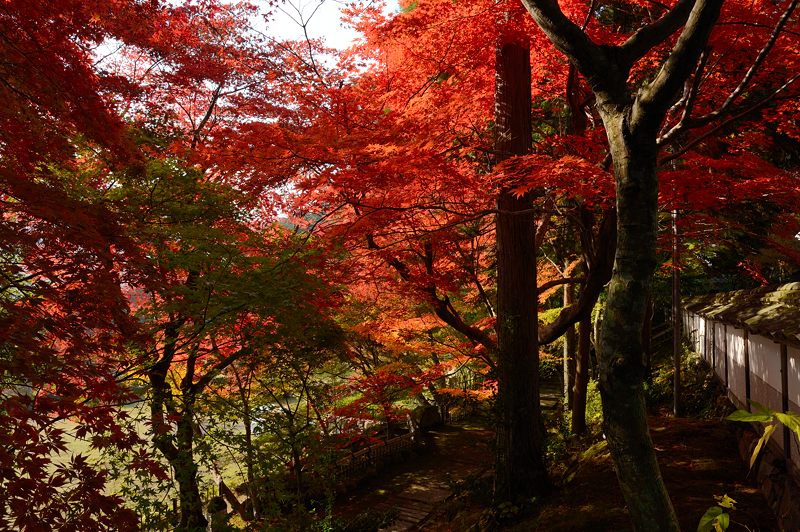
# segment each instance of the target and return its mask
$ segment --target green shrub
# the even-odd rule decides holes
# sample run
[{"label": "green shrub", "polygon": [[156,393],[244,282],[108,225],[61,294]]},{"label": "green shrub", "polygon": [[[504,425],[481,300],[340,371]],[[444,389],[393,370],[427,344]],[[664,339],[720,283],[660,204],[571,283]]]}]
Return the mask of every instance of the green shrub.
[{"label": "green shrub", "polygon": [[[729,404],[724,400],[719,399],[724,396],[724,387],[719,381],[712,370],[699,356],[684,345],[681,360],[681,411],[683,415],[695,416],[705,418],[717,417],[727,414],[730,410]],[[673,388],[674,370],[671,349],[667,348],[659,353],[650,381],[644,385],[645,398],[649,408],[656,409],[671,404],[673,397]]]},{"label": "green shrub", "polygon": [[590,380],[587,387],[586,416],[586,422],[589,427],[601,425],[603,420],[602,404],[597,380]]},{"label": "green shrub", "polygon": [[560,378],[563,372],[563,363],[561,358],[555,356],[542,353],[540,357],[539,371],[541,380],[556,380]]},{"label": "green shrub", "polygon": [[385,511],[367,510],[350,519],[340,518],[335,518],[325,524],[319,529],[325,532],[373,532],[388,526],[396,519],[398,512],[397,508]]}]

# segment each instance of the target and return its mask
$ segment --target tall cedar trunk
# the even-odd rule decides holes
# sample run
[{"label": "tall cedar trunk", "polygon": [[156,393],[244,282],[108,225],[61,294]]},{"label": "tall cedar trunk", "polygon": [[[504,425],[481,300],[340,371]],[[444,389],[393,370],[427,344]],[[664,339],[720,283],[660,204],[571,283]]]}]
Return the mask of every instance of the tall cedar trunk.
[{"label": "tall cedar trunk", "polygon": [[606,108],[602,112],[612,153],[617,187],[618,237],[615,263],[602,322],[599,354],[600,390],[603,402],[604,428],[622,491],[636,530],[645,531],[679,530],[676,517],[662,479],[648,429],[642,384],[644,375],[642,332],[653,273],[656,265],[657,198],[658,188],[656,170],[657,149],[654,136],[629,130],[627,112]]},{"label": "tall cedar trunk", "polygon": [[[538,348],[535,231],[535,220],[530,197],[517,195],[505,189],[498,196],[496,226],[497,251],[498,413],[495,496],[496,502],[525,500],[549,490],[549,482],[543,459],[543,428],[539,401]],[[497,132],[496,146],[499,160],[512,156],[529,153],[531,142],[531,88],[530,55],[528,43],[504,41],[497,49],[495,112]]]},{"label": "tall cedar trunk", "polygon": [[651,383],[652,344],[652,323],[654,312],[654,307],[652,297],[652,295],[649,295],[646,302],[646,308],[644,321],[642,329],[642,345],[644,358],[643,362],[645,367],[645,373],[644,380]]},{"label": "tall cedar trunk", "polygon": [[[571,325],[564,335],[563,358],[563,380],[564,398],[567,410],[573,410],[573,391],[575,383],[575,371],[576,365],[575,354],[576,342],[575,327]],[[574,303],[574,285],[570,284],[566,284],[563,288],[563,306],[566,307]]]},{"label": "tall cedar trunk", "polygon": [[583,434],[586,430],[586,414],[587,392],[589,378],[590,350],[591,346],[590,337],[592,325],[590,315],[579,322],[578,333],[578,350],[576,364],[571,427],[572,432],[576,434]]}]

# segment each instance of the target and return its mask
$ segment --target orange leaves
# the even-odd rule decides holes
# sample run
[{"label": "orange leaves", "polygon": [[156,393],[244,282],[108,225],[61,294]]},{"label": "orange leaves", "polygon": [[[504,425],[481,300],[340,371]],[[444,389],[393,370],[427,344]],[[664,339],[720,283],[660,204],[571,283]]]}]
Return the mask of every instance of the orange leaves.
[{"label": "orange leaves", "polygon": [[538,190],[551,192],[589,204],[608,203],[613,198],[614,190],[613,177],[609,174],[585,159],[576,156],[568,155],[558,158],[537,154],[514,157],[505,160],[494,168],[494,175],[498,188],[510,188],[514,194],[520,196]]},{"label": "orange leaves", "polygon": [[792,175],[781,170],[762,158],[746,152],[726,153],[723,157],[715,158],[694,153],[687,156],[674,169],[664,170],[660,173],[660,190],[661,202],[669,209],[678,208],[684,211],[706,211],[751,201],[766,201],[777,204],[794,205],[800,198],[800,188],[794,185]]}]

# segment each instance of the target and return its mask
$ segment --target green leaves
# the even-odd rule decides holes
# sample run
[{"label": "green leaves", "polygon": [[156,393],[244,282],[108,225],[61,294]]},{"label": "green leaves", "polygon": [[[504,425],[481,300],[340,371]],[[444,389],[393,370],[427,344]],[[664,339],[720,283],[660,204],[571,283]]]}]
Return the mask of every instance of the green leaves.
[{"label": "green leaves", "polygon": [[800,439],[800,414],[789,412],[783,413],[774,411],[763,405],[754,401],[750,401],[751,405],[756,408],[757,412],[749,412],[745,410],[738,410],[729,415],[726,419],[733,421],[744,422],[754,422],[771,423],[766,426],[762,435],[756,445],[749,461],[749,467],[752,468],[758,456],[778,426],[777,423],[781,423],[794,433]]},{"label": "green leaves", "polygon": [[730,497],[726,493],[722,496],[716,496],[714,497],[717,502],[717,505],[723,508],[730,509],[735,509],[736,501]]},{"label": "green leaves", "polygon": [[766,423],[771,422],[773,418],[772,414],[758,413],[752,413],[745,410],[738,410],[729,415],[726,419],[731,421],[746,422],[762,422]]},{"label": "green leaves", "polygon": [[796,437],[800,438],[800,414],[789,412],[783,413],[775,412],[775,416],[778,420],[780,422],[791,430],[796,436]]},{"label": "green leaves", "polygon": [[414,0],[406,6],[400,8],[400,12],[404,13],[408,13],[414,10],[418,7],[418,0]]},{"label": "green leaves", "polygon": [[752,468],[762,448],[764,447],[774,431],[777,425],[772,424],[766,427],[762,435],[754,449],[749,462],[749,466],[752,470]]},{"label": "green leaves", "polygon": [[697,528],[697,532],[708,532],[712,531],[721,532],[728,529],[730,525],[730,515],[723,510],[734,510],[736,502],[726,494],[714,497],[718,504],[709,508],[701,518]]},{"label": "green leaves", "polygon": [[716,526],[719,522],[721,515],[725,515],[721,507],[715,506],[709,508],[701,518],[696,532],[709,532],[717,528]]}]

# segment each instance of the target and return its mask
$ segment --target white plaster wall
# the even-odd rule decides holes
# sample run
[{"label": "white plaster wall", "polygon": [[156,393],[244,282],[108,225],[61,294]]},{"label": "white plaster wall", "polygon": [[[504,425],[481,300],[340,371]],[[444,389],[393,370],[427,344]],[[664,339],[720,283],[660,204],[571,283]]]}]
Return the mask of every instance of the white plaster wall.
[{"label": "white plaster wall", "polygon": [[715,337],[714,344],[716,360],[715,372],[724,383],[725,360],[725,327],[723,323],[715,323],[714,339]]},{"label": "white plaster wall", "polygon": [[700,329],[702,322],[702,318],[696,315],[694,318],[694,346],[698,353],[702,354],[703,336]]},{"label": "white plaster wall", "polygon": [[697,339],[698,351],[704,359],[708,362],[708,353],[706,348],[705,350],[705,341],[706,327],[705,320],[698,315],[696,322],[697,322]]},{"label": "white plaster wall", "polygon": [[728,331],[729,366],[728,375],[729,389],[740,402],[745,403],[746,396],[745,391],[744,364],[744,330],[729,326]]},{"label": "white plaster wall", "polygon": [[694,351],[700,353],[702,352],[699,348],[699,316],[695,314],[692,314],[691,329],[691,343]]},{"label": "white plaster wall", "polygon": [[[728,377],[729,391],[742,405],[746,404],[744,365],[745,337],[744,330],[718,323],[714,326],[712,322],[694,314],[687,313],[685,317],[685,333],[694,351],[698,353],[711,365],[713,365],[712,346],[716,353],[716,373],[724,384],[725,378],[725,342],[727,336]],[[760,335],[748,335],[751,378],[751,399],[756,401],[774,410],[781,410],[781,365],[780,344]],[[788,346],[788,382],[789,410],[800,414],[800,349]],[[800,443],[793,434],[790,439],[790,457],[795,466],[800,470]],[[779,428],[773,434],[772,438],[779,447],[783,448],[783,429]],[[712,334],[715,339],[712,344]]]},{"label": "white plaster wall", "polygon": [[[781,391],[773,387],[758,376],[751,373],[750,384],[751,400],[765,406],[770,409],[777,411],[781,411]],[[744,403],[743,398],[741,398]]]},{"label": "white plaster wall", "polygon": [[[800,349],[793,347],[788,347],[788,392],[790,404],[800,405]],[[800,409],[794,411],[800,412]]]},{"label": "white plaster wall", "polygon": [[[765,337],[751,334],[749,338],[751,382],[751,400],[763,405],[772,410],[777,411],[782,411],[782,401],[781,362],[780,345]],[[773,431],[772,439],[782,450],[783,446],[783,428]]]},{"label": "white plaster wall", "polygon": [[753,375],[757,376],[767,383],[768,385],[777,390],[781,390],[781,364],[780,345],[765,337],[758,335],[749,335],[750,351],[750,369]]}]

